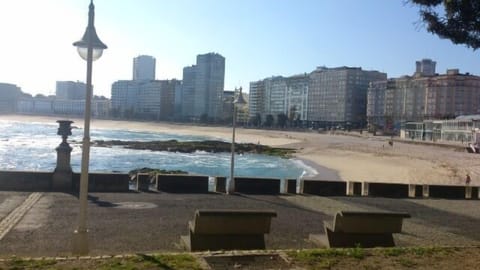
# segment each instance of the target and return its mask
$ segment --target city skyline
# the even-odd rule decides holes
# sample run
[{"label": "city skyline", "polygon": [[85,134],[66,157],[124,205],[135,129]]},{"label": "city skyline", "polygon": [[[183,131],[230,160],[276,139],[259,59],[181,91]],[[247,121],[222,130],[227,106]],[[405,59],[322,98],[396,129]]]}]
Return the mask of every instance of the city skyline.
[{"label": "city skyline", "polygon": [[[447,68],[459,68],[462,73],[480,74],[480,55],[463,46],[453,44],[429,33],[419,24],[418,9],[402,0],[390,1],[281,1],[265,1],[259,2],[251,0],[236,2],[214,0],[204,1],[160,1],[146,0],[141,2],[105,0],[94,2],[96,9],[95,25],[99,36],[109,47],[102,58],[95,62],[93,73],[94,94],[110,97],[111,85],[118,80],[127,80],[131,78],[131,60],[138,55],[150,55],[157,59],[157,79],[182,79],[183,67],[191,65],[198,54],[217,52],[225,57],[225,90],[242,86],[246,91],[250,82],[276,75],[289,76],[313,70],[318,66],[336,67],[341,66],[361,67],[366,70],[376,70],[387,73],[389,78],[412,74],[414,60],[429,58],[437,62],[437,73],[444,73]],[[63,1],[59,0],[37,1],[20,0],[0,3],[0,23],[10,26],[4,29],[4,39],[16,42],[5,42],[1,51],[0,82],[16,84],[25,92],[33,94],[54,94],[56,81],[84,81],[86,64],[77,54],[72,44],[81,37],[87,24],[88,0]]]}]

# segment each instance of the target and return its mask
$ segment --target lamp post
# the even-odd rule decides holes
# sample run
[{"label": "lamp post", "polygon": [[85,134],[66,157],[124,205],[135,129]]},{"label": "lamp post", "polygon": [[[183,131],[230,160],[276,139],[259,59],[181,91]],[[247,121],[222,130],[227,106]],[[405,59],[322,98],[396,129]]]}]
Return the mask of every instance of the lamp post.
[{"label": "lamp post", "polygon": [[90,123],[91,111],[92,89],[92,62],[100,58],[103,52],[107,47],[97,36],[94,25],[94,9],[93,0],[91,0],[89,7],[88,20],[88,26],[81,40],[72,44],[77,47],[77,49],[79,54],[82,59],[86,60],[87,64],[86,93],[84,120],[84,134],[82,146],[81,174],[80,181],[80,189],[79,196],[80,206],[77,225],[73,238],[73,253],[80,255],[88,254],[88,241],[87,218],[88,177],[89,165],[90,139]]},{"label": "lamp post", "polygon": [[[230,175],[228,187],[227,192],[228,194],[232,194],[235,190],[234,170],[235,148],[235,134],[236,124],[237,106],[246,104],[246,102],[242,94],[242,87],[239,88],[239,93],[233,102],[233,118],[232,138],[231,151],[231,158]],[[235,91],[234,94],[238,91],[235,87]]]}]

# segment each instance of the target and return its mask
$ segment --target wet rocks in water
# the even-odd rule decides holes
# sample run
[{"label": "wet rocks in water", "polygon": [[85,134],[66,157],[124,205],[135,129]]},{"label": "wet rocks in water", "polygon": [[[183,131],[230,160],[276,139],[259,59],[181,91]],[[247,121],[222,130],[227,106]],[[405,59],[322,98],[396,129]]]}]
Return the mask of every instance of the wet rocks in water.
[{"label": "wet rocks in water", "polygon": [[[113,140],[107,141],[99,140],[93,142],[93,146],[102,147],[120,146],[125,148],[142,150],[161,151],[188,153],[192,153],[196,151],[202,151],[214,153],[227,152],[231,152],[231,143],[222,141],[211,140],[203,141],[192,141],[180,142],[176,140],[158,141],[149,141],[145,142],[137,141],[127,141]],[[294,149],[284,148],[279,148],[271,147],[259,144],[245,143],[235,143],[235,153],[255,153],[281,157],[288,158],[296,151]]]},{"label": "wet rocks in water", "polygon": [[138,173],[149,173],[150,175],[159,174],[188,174],[188,172],[180,170],[171,170],[157,169],[145,167],[144,168],[140,168],[134,169],[128,172],[129,175],[132,176],[136,175]]}]

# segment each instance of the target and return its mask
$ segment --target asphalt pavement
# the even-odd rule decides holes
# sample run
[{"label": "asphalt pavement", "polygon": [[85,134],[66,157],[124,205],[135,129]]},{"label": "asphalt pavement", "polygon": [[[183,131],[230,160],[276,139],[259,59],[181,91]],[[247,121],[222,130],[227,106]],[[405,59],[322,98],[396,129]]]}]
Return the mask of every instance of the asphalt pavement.
[{"label": "asphalt pavement", "polygon": [[[132,193],[89,193],[88,221],[90,254],[101,255],[164,251],[181,252],[180,236],[188,234],[187,223],[192,220],[196,209],[271,209],[276,211],[278,216],[272,219],[271,232],[265,236],[267,249],[301,249],[314,247],[313,243],[308,241],[308,234],[323,233],[323,221],[332,219],[335,212],[342,210],[376,210],[409,212],[413,217],[404,222],[403,233],[394,236],[399,246],[464,245],[480,245],[480,200],[393,199],[366,197],[326,197],[303,195],[287,195],[283,196],[253,195],[192,194],[144,193],[130,192]],[[40,195],[22,192],[0,192],[0,257],[15,255],[24,256],[71,256],[71,243],[72,235],[77,223],[79,204],[76,195],[61,193],[40,193]],[[18,218],[17,222],[13,221],[12,214]]]}]

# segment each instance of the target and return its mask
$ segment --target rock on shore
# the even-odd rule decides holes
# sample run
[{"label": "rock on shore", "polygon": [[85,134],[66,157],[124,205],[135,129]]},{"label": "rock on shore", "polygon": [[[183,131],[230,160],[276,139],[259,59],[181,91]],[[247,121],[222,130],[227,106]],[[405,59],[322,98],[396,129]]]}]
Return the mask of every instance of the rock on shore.
[{"label": "rock on shore", "polygon": [[[214,153],[227,152],[231,152],[231,143],[227,142],[214,140],[198,141],[192,141],[180,142],[176,140],[158,141],[149,141],[145,142],[135,141],[130,141],[112,140],[108,141],[99,140],[92,142],[92,146],[103,147],[121,146],[125,148],[142,150],[161,151],[188,153],[192,153],[196,151],[202,151]],[[260,144],[244,143],[235,143],[235,153],[255,153],[273,156],[278,156],[284,158],[289,158],[296,151],[293,149],[272,147]]]}]

